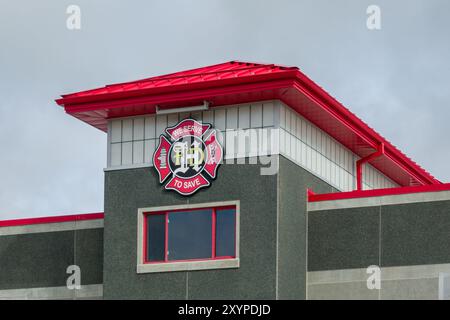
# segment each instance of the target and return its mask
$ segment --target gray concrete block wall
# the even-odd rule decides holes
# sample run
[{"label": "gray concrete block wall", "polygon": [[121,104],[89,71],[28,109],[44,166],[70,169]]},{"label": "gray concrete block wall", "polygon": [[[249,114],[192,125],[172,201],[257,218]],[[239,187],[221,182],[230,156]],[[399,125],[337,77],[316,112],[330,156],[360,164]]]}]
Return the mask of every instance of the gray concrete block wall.
[{"label": "gray concrete block wall", "polygon": [[[431,201],[426,202],[341,209],[314,211],[308,213],[308,269],[309,273],[308,292],[308,299],[438,299],[440,273],[450,273],[450,201]],[[366,283],[368,276],[365,269],[372,264],[381,267],[381,290],[369,290]]]},{"label": "gray concrete block wall", "polygon": [[[260,170],[262,166],[258,164],[225,164],[220,167],[218,177],[209,188],[201,190],[190,197],[184,197],[172,192],[166,191],[158,182],[154,168],[147,168],[112,171],[106,172],[105,193],[104,297],[108,299],[132,298],[137,299],[277,299],[304,299],[306,295],[306,186],[325,192],[333,192],[333,188],[280,155],[278,175],[261,175]],[[236,269],[168,272],[140,274],[136,273],[137,208],[172,205],[201,203],[240,200],[240,267]]]},{"label": "gray concrete block wall", "polygon": [[381,262],[382,266],[416,265],[427,264],[437,264],[450,263],[450,201],[434,201],[430,202],[383,206],[381,208],[381,243],[382,247],[381,256]]},{"label": "gray concrete block wall", "polygon": [[316,191],[322,193],[333,192],[335,189],[315,176],[287,159],[281,156],[279,166],[279,180],[278,184],[279,200],[278,233],[278,279],[277,288],[278,292],[277,297],[280,299],[306,299],[306,294],[307,237],[306,204],[306,192],[307,188],[311,188]]},{"label": "gray concrete block wall", "polygon": [[379,213],[380,209],[377,207],[368,207],[364,208],[355,208],[339,210],[335,210],[319,211],[308,214],[308,271],[343,269],[366,267],[372,265],[378,265],[380,261],[379,256]]},{"label": "gray concrete block wall", "polygon": [[103,262],[103,229],[97,229],[62,231],[8,235],[0,236],[0,290],[53,287],[66,286],[66,281],[69,276],[66,272],[68,265],[79,265],[81,269],[81,285],[102,284]]},{"label": "gray concrete block wall", "polygon": [[[145,168],[105,172],[105,225],[104,248],[104,298],[111,299],[275,299],[276,247],[277,176],[260,176],[260,165],[240,164],[224,164],[219,169],[218,177],[209,188],[201,190],[189,197],[183,197],[172,191],[166,191],[158,182],[155,168]],[[218,270],[168,272],[140,274],[136,274],[137,248],[137,214],[138,208],[203,202],[240,200],[240,267],[236,269]]]},{"label": "gray concrete block wall", "polygon": [[314,271],[340,269],[363,268],[374,264],[383,267],[450,263],[450,201],[433,201],[429,202],[342,209],[315,211],[308,213],[308,223],[309,258],[308,271]]}]

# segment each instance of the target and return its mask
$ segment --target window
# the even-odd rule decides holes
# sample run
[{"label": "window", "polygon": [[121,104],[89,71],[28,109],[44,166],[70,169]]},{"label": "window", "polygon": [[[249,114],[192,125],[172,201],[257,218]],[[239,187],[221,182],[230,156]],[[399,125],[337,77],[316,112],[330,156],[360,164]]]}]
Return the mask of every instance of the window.
[{"label": "window", "polygon": [[[138,251],[138,272],[149,272],[191,270],[214,268],[238,267],[238,220],[239,202],[224,202],[219,205],[215,204],[192,205],[139,209],[139,230],[141,234],[138,245],[141,255]],[[172,265],[177,267],[164,267],[164,265]],[[153,264],[157,268],[151,269]],[[217,265],[212,264],[217,261]]]}]

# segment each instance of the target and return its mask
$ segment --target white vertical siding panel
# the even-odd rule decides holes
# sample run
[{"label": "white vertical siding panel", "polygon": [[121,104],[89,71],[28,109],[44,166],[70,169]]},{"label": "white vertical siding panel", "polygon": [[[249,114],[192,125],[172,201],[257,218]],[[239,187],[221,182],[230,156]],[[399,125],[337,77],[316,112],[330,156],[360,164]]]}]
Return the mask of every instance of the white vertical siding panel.
[{"label": "white vertical siding panel", "polygon": [[229,129],[237,129],[238,127],[238,111],[237,107],[231,107],[233,108],[228,108],[226,111],[226,128]]},{"label": "white vertical siding panel", "polygon": [[200,122],[202,121],[202,112],[200,111],[196,112],[192,112],[190,115],[190,117]]},{"label": "white vertical siding panel", "polygon": [[153,164],[153,154],[156,148],[156,143],[159,143],[159,141],[155,139],[151,139],[153,140],[146,140],[144,143],[144,162],[146,163]]},{"label": "white vertical siding panel", "polygon": [[228,131],[225,131],[226,145],[225,150],[226,156],[227,158],[232,157],[234,157],[237,152],[237,142],[234,140],[237,140],[234,132],[230,130],[226,130]]},{"label": "white vertical siding panel", "polygon": [[291,108],[287,108],[285,111],[285,127],[287,132],[290,133],[292,132],[292,126],[291,121],[293,114],[292,116],[293,112],[289,109]]},{"label": "white vertical siding panel", "polygon": [[315,126],[311,125],[310,124],[311,132],[311,139],[310,146],[315,150],[317,150],[317,131]]},{"label": "white vertical siding panel", "polygon": [[353,181],[353,175],[354,174],[350,173],[348,175],[348,181],[349,191],[352,190],[354,190]]},{"label": "white vertical siding panel", "polygon": [[298,139],[301,139],[301,133],[302,135],[301,129],[302,125],[302,121],[301,117],[300,118],[299,116],[295,117],[296,126],[295,124],[296,129],[295,134]]},{"label": "white vertical siding panel", "polygon": [[235,153],[239,159],[246,156],[246,151],[245,147],[246,143],[245,130],[238,130],[236,131],[237,135],[235,140],[235,144],[236,151]]},{"label": "white vertical siding panel", "polygon": [[326,136],[326,157],[329,159],[331,159],[331,151],[332,139],[328,136]]},{"label": "white vertical siding panel", "polygon": [[312,150],[310,146],[308,145],[306,149],[306,167],[308,168],[312,168],[312,164],[311,161],[312,157],[311,153],[312,155]]},{"label": "white vertical siding panel", "polygon": [[292,159],[296,159],[297,154],[296,147],[296,142],[297,140],[295,136],[291,134],[290,141],[290,150]]},{"label": "white vertical siding panel", "polygon": [[330,160],[327,158],[326,157],[324,162],[325,164],[325,169],[324,176],[326,177],[327,181],[331,181],[330,171],[331,173],[330,166]]},{"label": "white vertical siding panel", "polygon": [[259,141],[261,136],[261,132],[262,130],[258,128],[254,129],[249,129],[250,134],[249,149],[249,157],[253,157],[258,156],[259,145],[260,145]]},{"label": "white vertical siding panel", "polygon": [[122,122],[122,141],[132,141],[133,137],[133,119],[124,119]]},{"label": "white vertical siding panel", "polygon": [[280,136],[279,142],[280,148],[279,150],[281,154],[286,153],[286,134],[283,128],[279,130]]},{"label": "white vertical siding panel", "polygon": [[316,128],[316,149],[319,153],[323,153],[322,150],[322,134],[320,129]]},{"label": "white vertical siding panel", "polygon": [[151,117],[145,117],[145,139],[149,139],[157,137],[156,136],[155,117],[153,116],[149,116]]},{"label": "white vertical siding panel", "polygon": [[269,102],[271,103],[264,103],[263,106],[263,126],[273,126],[274,124],[274,106],[273,102]]},{"label": "white vertical siding panel", "polygon": [[296,147],[296,155],[295,160],[301,165],[302,158],[302,153],[301,140],[299,139],[295,139]]},{"label": "white vertical siding panel", "polygon": [[246,129],[250,127],[250,106],[246,105],[247,106],[239,106],[238,113],[238,127],[241,129]]},{"label": "white vertical siding panel", "polygon": [[136,118],[132,121],[134,122],[133,127],[133,140],[143,140],[144,138],[144,118]]},{"label": "white vertical siding panel", "polygon": [[296,112],[292,112],[291,115],[291,133],[293,136],[297,136],[297,122],[298,116]]},{"label": "white vertical siding panel", "polygon": [[382,187],[382,182],[381,175],[377,172],[379,171],[375,171],[375,181],[377,188],[382,188],[383,186]]},{"label": "white vertical siding panel", "polygon": [[224,109],[214,110],[214,122],[215,128],[222,131],[226,130],[226,110]]},{"label": "white vertical siding panel", "polygon": [[290,157],[292,156],[291,149],[291,138],[292,138],[291,134],[287,131],[285,131],[285,149],[288,156]]},{"label": "white vertical siding panel", "polygon": [[307,148],[306,144],[302,141],[301,142],[301,165],[305,167],[307,164]]},{"label": "white vertical siding panel", "polygon": [[254,128],[258,128],[263,126],[263,111],[262,104],[252,104],[251,107],[251,117],[250,115],[251,121],[251,127]]},{"label": "white vertical siding panel", "polygon": [[301,119],[301,140],[306,143],[307,143],[307,124],[306,120],[303,119],[303,118],[299,118]]},{"label": "white vertical siding panel", "polygon": [[345,170],[342,168],[340,168],[340,183],[342,190],[346,190],[345,177]]},{"label": "white vertical siding panel", "polygon": [[168,127],[175,126],[178,122],[179,121],[178,114],[171,114],[167,115],[167,125]]},{"label": "white vertical siding panel", "polygon": [[306,121],[306,141],[307,145],[311,146],[312,144],[312,130],[311,123],[308,122],[310,121]]},{"label": "white vertical siding panel", "polygon": [[110,156],[111,162],[110,166],[119,166],[122,164],[121,161],[121,143],[113,143],[115,144],[111,144],[111,149],[110,147],[111,153],[111,158]]},{"label": "white vertical siding panel", "polygon": [[203,111],[203,122],[208,123],[214,126],[214,112],[213,110]]},{"label": "white vertical siding panel", "polygon": [[188,112],[183,112],[178,114],[179,118],[180,121],[188,118],[191,118],[191,114]]},{"label": "white vertical siding panel", "polygon": [[131,142],[126,142],[122,143],[122,165],[131,165],[132,163],[132,155],[133,143]]},{"label": "white vertical siding panel", "polygon": [[165,115],[159,115],[157,116],[156,117],[156,136],[158,137],[165,132],[165,130],[167,126],[167,116]]},{"label": "white vertical siding panel", "polygon": [[284,105],[280,105],[278,109],[279,115],[280,124],[280,128],[286,129],[286,109]]},{"label": "white vertical siding panel", "polygon": [[142,141],[134,141],[133,144],[133,164],[142,164],[144,161],[144,142]]},{"label": "white vertical siding panel", "polygon": [[268,142],[266,129],[265,129],[262,128],[258,129],[258,155],[262,155],[263,156],[268,154]]},{"label": "white vertical siding panel", "polygon": [[121,142],[122,140],[122,121],[120,120],[113,120],[111,123],[111,133],[110,131],[111,137],[111,141],[112,143],[117,142]]},{"label": "white vertical siding panel", "polygon": [[270,136],[270,153],[273,154],[279,154],[280,152],[280,129],[272,129],[271,128],[269,138]]}]

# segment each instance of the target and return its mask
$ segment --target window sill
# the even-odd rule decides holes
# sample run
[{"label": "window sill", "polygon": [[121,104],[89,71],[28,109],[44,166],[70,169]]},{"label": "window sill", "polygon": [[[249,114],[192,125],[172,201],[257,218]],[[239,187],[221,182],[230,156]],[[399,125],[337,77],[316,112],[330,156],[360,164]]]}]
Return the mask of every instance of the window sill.
[{"label": "window sill", "polygon": [[169,272],[180,271],[188,271],[201,270],[218,269],[239,268],[239,258],[233,259],[212,260],[198,261],[193,261],[175,262],[161,263],[139,264],[137,266],[137,274],[146,273]]}]

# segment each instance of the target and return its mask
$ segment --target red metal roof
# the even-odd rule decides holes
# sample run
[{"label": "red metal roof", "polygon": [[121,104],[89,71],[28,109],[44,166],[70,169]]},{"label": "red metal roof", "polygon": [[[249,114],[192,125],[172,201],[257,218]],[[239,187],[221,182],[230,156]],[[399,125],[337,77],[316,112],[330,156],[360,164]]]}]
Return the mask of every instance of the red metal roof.
[{"label": "red metal roof", "polygon": [[169,74],[129,82],[107,85],[104,87],[70,94],[62,95],[63,99],[57,100],[58,103],[66,103],[74,98],[89,97],[106,94],[130,92],[156,88],[169,87],[180,85],[193,84],[203,82],[207,82],[220,80],[250,77],[261,75],[270,74],[292,70],[299,70],[295,67],[285,67],[269,64],[244,63],[231,61],[230,62]]},{"label": "red metal roof", "polygon": [[107,120],[112,118],[155,113],[157,106],[183,107],[183,106],[200,104],[205,100],[209,101],[212,107],[272,99],[279,99],[340,142],[360,157],[364,157],[374,152],[382,142],[385,146],[385,152],[383,156],[370,161],[373,166],[402,186],[440,184],[440,182],[400,151],[351,112],[295,67],[287,67],[278,65],[232,61],[225,63],[129,82],[110,85],[100,88],[64,95],[55,102],[64,107],[66,112],[104,131],[107,131]]}]

